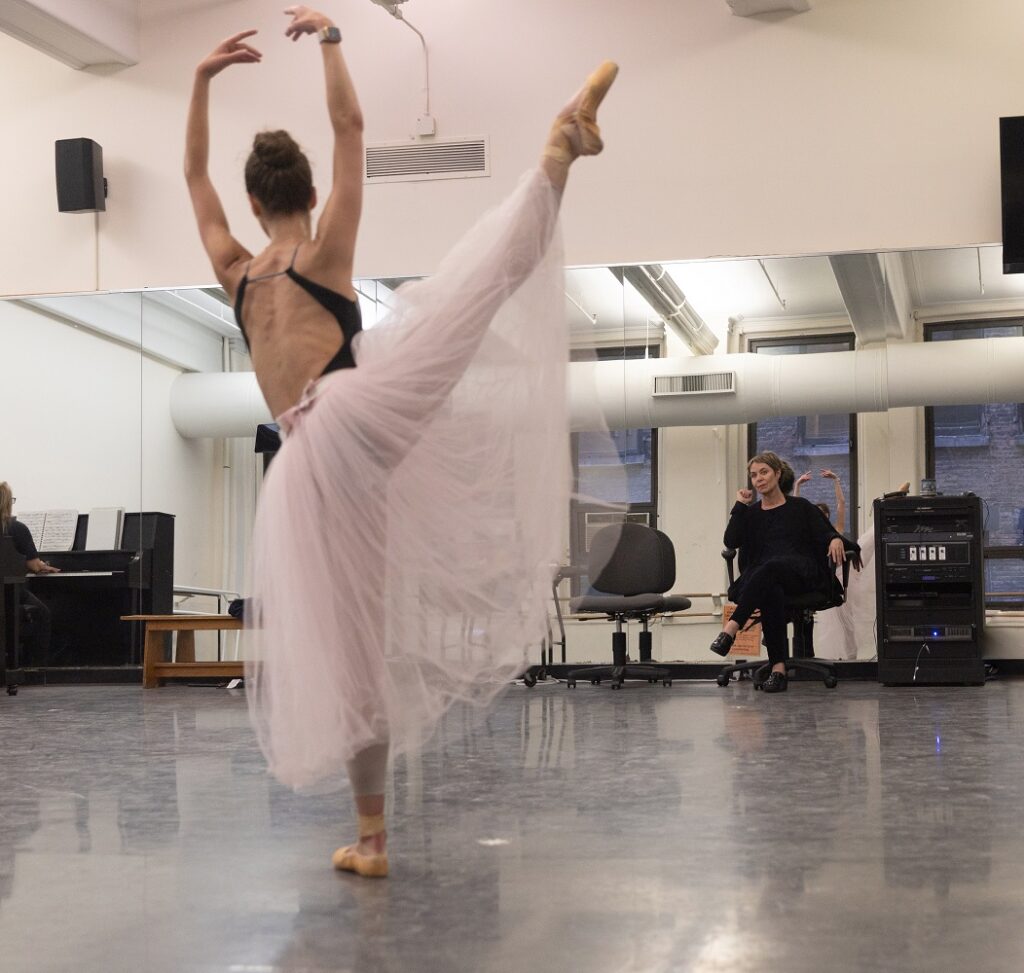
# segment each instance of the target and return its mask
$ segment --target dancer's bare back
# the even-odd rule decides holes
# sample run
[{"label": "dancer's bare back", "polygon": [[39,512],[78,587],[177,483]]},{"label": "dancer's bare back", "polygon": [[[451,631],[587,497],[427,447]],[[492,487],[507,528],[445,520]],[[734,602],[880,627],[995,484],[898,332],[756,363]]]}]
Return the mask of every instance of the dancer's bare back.
[{"label": "dancer's bare back", "polygon": [[[276,417],[298,403],[307,384],[320,376],[346,339],[335,317],[284,272],[292,263],[294,248],[272,246],[259,253],[248,266],[243,305],[240,310],[258,383],[272,414]],[[316,241],[308,241],[299,248],[293,270],[355,303],[356,295],[349,277],[339,274],[317,258]],[[238,285],[230,295],[234,304]]]}]

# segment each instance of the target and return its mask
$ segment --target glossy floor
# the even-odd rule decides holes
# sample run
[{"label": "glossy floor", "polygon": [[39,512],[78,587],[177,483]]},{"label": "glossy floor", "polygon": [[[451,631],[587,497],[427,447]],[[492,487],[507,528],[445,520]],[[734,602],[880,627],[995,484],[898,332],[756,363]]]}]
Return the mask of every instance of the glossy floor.
[{"label": "glossy floor", "polygon": [[373,882],[331,872],[330,852],[353,833],[347,795],[294,796],[268,779],[251,735],[243,695],[210,688],[27,687],[15,698],[0,697],[0,969],[6,972],[273,973],[280,971],[698,971],[1015,971],[1024,967],[1024,682],[1004,680],[980,688],[886,689],[869,682],[845,682],[835,692],[804,682],[773,698],[743,686],[679,681],[673,686],[514,688],[486,714],[453,713],[427,751],[392,767],[392,878]]}]

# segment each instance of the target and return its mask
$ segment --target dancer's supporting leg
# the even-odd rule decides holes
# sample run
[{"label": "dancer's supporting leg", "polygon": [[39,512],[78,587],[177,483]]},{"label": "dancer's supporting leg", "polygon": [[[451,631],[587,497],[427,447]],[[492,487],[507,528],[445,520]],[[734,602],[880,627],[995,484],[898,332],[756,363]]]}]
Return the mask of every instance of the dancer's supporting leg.
[{"label": "dancer's supporting leg", "polygon": [[385,877],[388,873],[384,808],[388,744],[373,745],[357,753],[347,766],[349,776],[353,789],[358,818],[358,842],[354,845],[339,848],[332,857],[332,864],[339,870],[352,871],[364,877]]}]

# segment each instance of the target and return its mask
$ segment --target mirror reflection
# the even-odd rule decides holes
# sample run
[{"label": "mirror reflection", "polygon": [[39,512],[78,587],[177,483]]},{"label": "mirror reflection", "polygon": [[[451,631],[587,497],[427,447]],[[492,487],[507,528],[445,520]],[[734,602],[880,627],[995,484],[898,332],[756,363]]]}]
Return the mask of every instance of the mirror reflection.
[{"label": "mirror reflection", "polygon": [[[714,594],[724,587],[718,549],[726,512],[748,456],[768,448],[788,458],[800,478],[801,495],[826,506],[836,527],[854,538],[872,530],[871,500],[905,481],[935,481],[937,493],[975,492],[985,503],[986,602],[993,611],[1024,608],[1024,492],[1018,476],[1024,454],[1024,391],[992,398],[989,372],[968,343],[957,367],[933,376],[929,351],[952,342],[1024,336],[1024,281],[1002,273],[1001,247],[713,260],[614,267],[569,268],[565,277],[565,309],[573,329],[573,358],[615,376],[601,398],[617,455],[581,428],[573,438],[573,460],[580,494],[627,505],[630,518],[662,527],[681,551],[677,590]],[[0,302],[6,346],[17,364],[0,387],[0,404],[8,417],[0,478],[11,484],[15,514],[30,526],[41,557],[61,573],[33,575],[21,588],[50,610],[49,640],[28,619],[21,634],[27,667],[139,666],[140,631],[121,617],[183,609],[220,614],[244,590],[246,545],[260,484],[274,445],[272,418],[257,399],[243,404],[241,426],[230,436],[184,433],[174,402],[181,376],[251,373],[249,358],[223,291],[215,287],[143,292],[31,297]],[[608,513],[579,499],[566,514],[567,560],[579,562]],[[356,281],[365,326],[370,329],[394,301],[400,278]],[[704,622],[664,626],[663,639],[675,639],[669,657],[701,657],[713,615],[709,602]],[[196,657],[232,657],[231,635],[213,632],[197,635]],[[699,404],[681,407],[680,387],[731,374],[731,389],[700,388]],[[200,422],[240,406],[205,393],[191,404]],[[883,375],[849,356],[880,349],[890,355]],[[89,638],[69,636],[69,619],[99,617]],[[864,389],[885,379],[885,396],[867,404]],[[72,511],[68,535],[58,540],[59,511]],[[808,372],[798,381],[780,379],[795,362]],[[100,540],[100,525],[113,516],[110,538]],[[873,657],[873,646],[862,645],[860,658]],[[695,511],[720,510],[719,520]],[[49,512],[54,530],[43,539]],[[954,382],[956,392],[933,394]]]}]

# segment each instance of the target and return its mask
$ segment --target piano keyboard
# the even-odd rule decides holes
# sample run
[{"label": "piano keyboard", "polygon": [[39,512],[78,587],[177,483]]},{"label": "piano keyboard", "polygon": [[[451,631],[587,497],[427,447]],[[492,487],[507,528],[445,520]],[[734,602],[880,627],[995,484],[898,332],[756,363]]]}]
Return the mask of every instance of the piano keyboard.
[{"label": "piano keyboard", "polygon": [[52,578],[85,577],[94,577],[113,576],[116,574],[121,574],[124,572],[104,571],[60,571],[56,573],[30,575],[34,580]]}]

